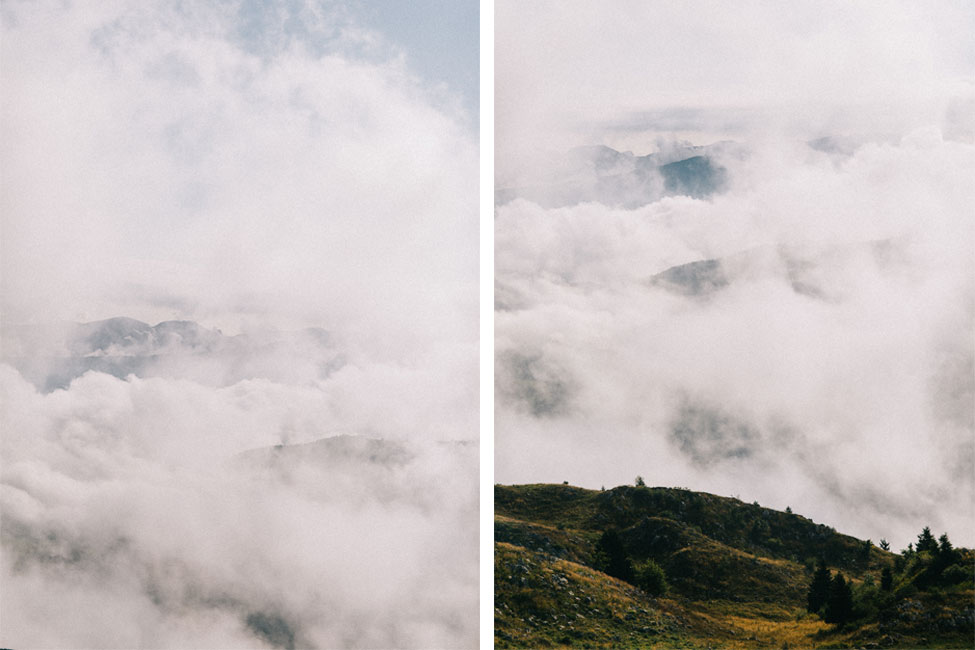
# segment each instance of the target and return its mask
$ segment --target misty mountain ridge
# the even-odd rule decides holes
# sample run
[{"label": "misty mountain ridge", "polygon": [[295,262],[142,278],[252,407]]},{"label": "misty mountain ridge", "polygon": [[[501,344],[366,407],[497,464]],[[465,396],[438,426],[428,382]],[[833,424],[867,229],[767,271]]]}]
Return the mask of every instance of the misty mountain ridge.
[{"label": "misty mountain ridge", "polygon": [[859,269],[870,268],[880,272],[889,272],[905,266],[908,260],[904,241],[896,239],[839,244],[765,245],[724,257],[703,259],[672,266],[650,277],[647,281],[650,286],[662,288],[672,293],[689,297],[706,298],[736,283],[772,276],[782,277],[795,293],[815,299],[836,300],[840,298],[844,283],[843,278],[857,273]]},{"label": "misty mountain ridge", "polygon": [[118,317],[94,322],[33,325],[4,325],[0,334],[3,343],[0,360],[10,364],[39,389],[45,392],[67,387],[72,380],[90,371],[103,372],[122,379],[130,375],[141,377],[161,376],[193,379],[207,384],[228,385],[247,378],[265,378],[278,381],[294,382],[306,378],[323,378],[343,364],[343,357],[333,346],[328,332],[320,328],[308,328],[293,332],[266,331],[256,334],[225,335],[218,329],[207,328],[193,321],[171,320],[152,325],[132,318]]},{"label": "misty mountain ridge", "polygon": [[344,502],[358,502],[366,498],[377,499],[383,503],[402,502],[425,508],[434,508],[433,497],[422,490],[409,489],[410,481],[421,482],[429,478],[417,476],[417,472],[442,464],[474,471],[477,465],[478,445],[472,440],[447,441],[373,437],[369,435],[339,434],[306,442],[280,444],[241,451],[228,460],[228,467],[242,476],[277,485],[287,485],[324,498],[335,499],[339,494]]},{"label": "misty mountain ridge", "polygon": [[[4,356],[22,356],[30,352],[43,351],[64,356],[148,356],[170,352],[208,353],[247,344],[254,336],[246,334],[227,336],[218,329],[207,328],[193,321],[181,320],[163,321],[154,326],[129,317],[116,317],[93,322],[38,325],[3,325]],[[328,343],[328,332],[320,328],[308,328],[294,333],[273,332],[266,344],[282,343],[285,337],[304,336],[323,344]]]},{"label": "misty mountain ridge", "polygon": [[360,465],[375,465],[387,467],[403,466],[416,458],[417,443],[411,443],[403,440],[375,438],[367,436],[348,434],[339,434],[304,443],[290,444],[282,444],[243,451],[235,456],[234,461],[245,466],[262,466],[273,467],[296,463],[315,463],[323,466],[354,463]]},{"label": "misty mountain ridge", "polygon": [[704,146],[678,144],[644,156],[637,156],[630,152],[621,152],[604,145],[596,145],[576,147],[550,161],[545,172],[526,175],[526,180],[496,189],[496,205],[502,205],[518,198],[530,200],[545,208],[563,207],[589,202],[596,202],[612,207],[633,209],[668,196],[686,196],[698,199],[706,199],[724,190],[727,183],[727,170],[718,162],[721,157],[742,154],[739,146],[731,142],[722,142]]}]

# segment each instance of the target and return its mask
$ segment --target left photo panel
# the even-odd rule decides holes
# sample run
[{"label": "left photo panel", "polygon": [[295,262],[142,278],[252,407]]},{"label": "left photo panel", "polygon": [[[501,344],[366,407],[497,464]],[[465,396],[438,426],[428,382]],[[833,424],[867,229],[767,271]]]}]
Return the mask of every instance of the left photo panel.
[{"label": "left photo panel", "polygon": [[479,284],[478,3],[462,2],[254,0],[67,3],[3,0],[0,13],[0,648],[475,648],[478,643]]}]

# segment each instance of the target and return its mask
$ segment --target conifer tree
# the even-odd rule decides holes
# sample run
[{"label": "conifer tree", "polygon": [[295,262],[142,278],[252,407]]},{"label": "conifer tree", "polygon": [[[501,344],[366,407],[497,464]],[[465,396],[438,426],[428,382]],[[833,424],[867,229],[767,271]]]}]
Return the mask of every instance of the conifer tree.
[{"label": "conifer tree", "polygon": [[838,625],[843,625],[852,618],[852,592],[851,588],[841,573],[837,573],[830,584],[828,597],[824,616],[824,620],[829,623],[834,623]]},{"label": "conifer tree", "polygon": [[867,539],[861,546],[860,549],[860,556],[862,560],[869,561],[870,550],[873,545],[872,540]]},{"label": "conifer tree", "polygon": [[890,545],[888,541],[884,538],[881,538],[880,542],[879,543],[880,548],[885,551],[889,551],[890,549]]},{"label": "conifer tree", "polygon": [[882,570],[881,577],[881,590],[890,592],[892,588],[893,576],[890,567],[885,565]]},{"label": "conifer tree", "polygon": [[634,581],[634,573],[632,564],[629,558],[627,557],[618,533],[615,529],[609,529],[603,533],[598,543],[597,548],[599,553],[598,568],[609,575],[631,583]]},{"label": "conifer tree", "polygon": [[807,610],[813,613],[817,612],[826,604],[829,594],[831,578],[830,572],[825,563],[824,559],[820,558],[813,576],[807,596]]},{"label": "conifer tree", "polygon": [[953,559],[954,553],[953,547],[946,533],[943,533],[939,539],[938,555],[946,560]]},{"label": "conifer tree", "polygon": [[918,552],[926,551],[934,553],[937,552],[938,548],[937,542],[931,532],[929,527],[925,526],[922,531],[918,536],[918,541],[915,550]]},{"label": "conifer tree", "polygon": [[940,537],[934,564],[932,568],[939,573],[954,563],[958,560],[957,554],[948,538],[947,533],[943,533]]}]

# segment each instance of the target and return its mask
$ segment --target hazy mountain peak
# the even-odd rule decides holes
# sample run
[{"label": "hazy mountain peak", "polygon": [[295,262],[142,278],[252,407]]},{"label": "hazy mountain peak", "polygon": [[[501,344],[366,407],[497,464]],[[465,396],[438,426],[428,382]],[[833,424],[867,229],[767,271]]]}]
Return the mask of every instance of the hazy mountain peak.
[{"label": "hazy mountain peak", "polygon": [[644,156],[636,156],[631,152],[621,152],[605,145],[590,145],[575,147],[557,158],[546,168],[525,176],[523,182],[496,189],[496,203],[500,205],[518,198],[524,198],[547,208],[568,206],[588,202],[598,202],[612,207],[635,208],[658,200],[664,197],[681,195],[704,199],[723,190],[727,181],[727,172],[716,158],[729,152],[729,142],[706,146],[678,144]]},{"label": "hazy mountain peak", "polygon": [[187,378],[213,385],[228,385],[247,378],[262,378],[289,383],[313,381],[322,378],[345,363],[342,356],[333,346],[327,329],[313,327],[295,332],[271,331],[230,336],[190,320],[169,320],[153,325],[128,317],[117,317],[93,322],[52,325],[5,325],[2,331],[3,347],[0,359],[14,367],[38,388],[47,391],[65,387],[74,379],[90,371],[103,372],[121,378],[133,375],[141,377],[162,376]]}]

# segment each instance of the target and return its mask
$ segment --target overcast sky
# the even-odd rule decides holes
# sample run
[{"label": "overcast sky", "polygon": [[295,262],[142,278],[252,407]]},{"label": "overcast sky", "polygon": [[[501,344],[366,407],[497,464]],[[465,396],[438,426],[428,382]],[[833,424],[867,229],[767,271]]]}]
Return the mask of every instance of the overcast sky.
[{"label": "overcast sky", "polygon": [[[503,2],[496,3],[497,183],[508,188],[547,177],[561,191],[586,177],[560,177],[560,156],[573,146],[602,144],[643,155],[680,144],[733,140],[741,146],[714,155],[727,172],[727,186],[711,198],[666,197],[628,210],[592,202],[547,209],[521,198],[496,208],[497,351],[496,480],[505,483],[566,481],[594,488],[632,482],[639,473],[649,485],[684,486],[793,510],[861,538],[886,538],[902,549],[925,524],[967,545],[975,544],[975,369],[972,334],[975,323],[975,133],[974,6],[969,2],[913,3]],[[713,294],[688,296],[650,280],[670,267],[703,260],[722,260],[731,283]],[[829,152],[806,144],[825,135],[834,139]]]},{"label": "overcast sky", "polygon": [[755,131],[764,135],[771,129],[802,134],[851,130],[894,131],[943,119],[947,105],[953,104],[971,129],[971,90],[975,50],[971,37],[975,22],[970,3],[962,2],[790,2],[787,6],[769,2],[699,2],[622,0],[611,4],[574,1],[520,3],[501,0],[496,4],[496,127],[500,170],[539,147],[558,150],[595,141],[648,154],[647,132],[679,132],[700,140],[731,138]]},{"label": "overcast sky", "polygon": [[389,40],[404,51],[408,64],[432,84],[445,84],[448,89],[461,95],[464,106],[471,114],[476,125],[479,112],[479,4],[474,2],[457,2],[453,0],[418,0],[407,2],[396,0],[358,0],[353,6],[364,23],[384,33]]}]

